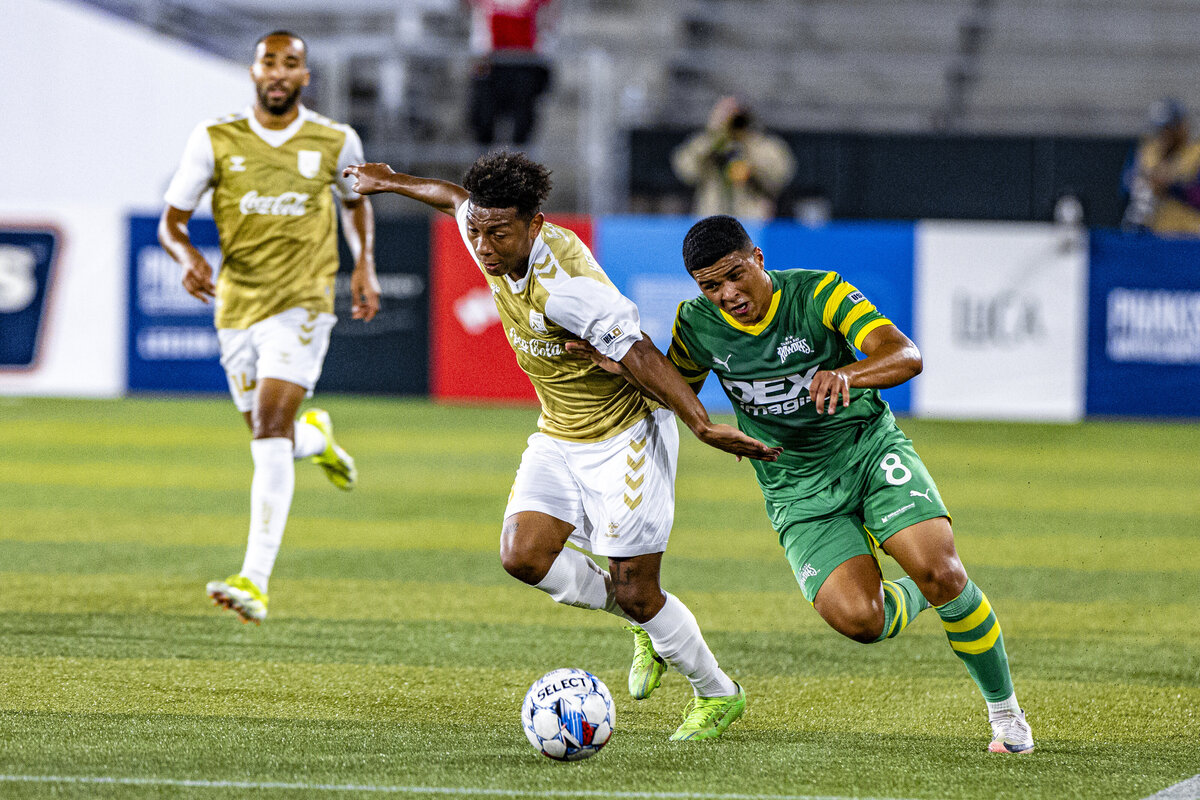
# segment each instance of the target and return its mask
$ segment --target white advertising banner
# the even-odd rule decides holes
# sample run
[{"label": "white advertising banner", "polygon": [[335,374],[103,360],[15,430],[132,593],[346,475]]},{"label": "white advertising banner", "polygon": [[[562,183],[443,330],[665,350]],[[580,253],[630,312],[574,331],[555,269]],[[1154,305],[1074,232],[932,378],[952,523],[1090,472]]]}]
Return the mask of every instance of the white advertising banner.
[{"label": "white advertising banner", "polygon": [[2,342],[0,362],[0,395],[50,395],[119,396],[125,388],[126,274],[125,214],[111,206],[37,206],[28,202],[20,206],[0,203],[0,338]]},{"label": "white advertising banner", "polygon": [[248,69],[253,54],[246,52],[244,63],[235,64],[83,3],[60,0],[24,0],[0,3],[0,74],[3,78],[3,123],[0,127],[0,152],[6,155],[0,187],[0,202],[38,200],[70,205],[85,197],[127,208],[161,208],[163,193],[178,164],[189,133],[200,121],[240,110],[253,101],[254,93]]},{"label": "white advertising banner", "polygon": [[924,371],[913,384],[913,413],[928,417],[1064,421],[1080,420],[1084,411],[1087,248],[1086,232],[1073,227],[1034,223],[921,222],[917,227],[915,242],[915,337],[923,355]]}]

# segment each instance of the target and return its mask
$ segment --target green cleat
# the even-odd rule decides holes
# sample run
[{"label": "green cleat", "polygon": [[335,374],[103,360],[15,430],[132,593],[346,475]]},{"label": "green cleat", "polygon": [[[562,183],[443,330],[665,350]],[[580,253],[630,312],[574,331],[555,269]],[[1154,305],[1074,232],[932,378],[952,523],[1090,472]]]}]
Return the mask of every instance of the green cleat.
[{"label": "green cleat", "polygon": [[259,590],[256,584],[248,578],[236,573],[223,581],[210,581],[206,587],[207,594],[214,604],[231,610],[238,614],[243,623],[252,622],[259,625],[267,615],[268,596]]},{"label": "green cleat", "polygon": [[357,472],[354,460],[347,452],[337,445],[333,437],[330,415],[322,409],[313,408],[306,411],[300,419],[305,422],[319,429],[325,437],[327,445],[324,452],[309,459],[323,468],[330,481],[338,488],[347,491],[353,489],[357,480]]},{"label": "green cleat", "polygon": [[634,653],[628,679],[628,687],[630,695],[637,700],[645,699],[660,685],[662,676],[667,668],[667,664],[655,651],[649,636],[640,626],[629,625],[624,627],[635,635]]},{"label": "green cleat", "polygon": [[733,695],[720,697],[695,697],[688,703],[683,724],[668,738],[672,741],[686,741],[718,738],[729,725],[743,714],[746,706],[746,695],[743,688],[735,683],[739,692]]}]

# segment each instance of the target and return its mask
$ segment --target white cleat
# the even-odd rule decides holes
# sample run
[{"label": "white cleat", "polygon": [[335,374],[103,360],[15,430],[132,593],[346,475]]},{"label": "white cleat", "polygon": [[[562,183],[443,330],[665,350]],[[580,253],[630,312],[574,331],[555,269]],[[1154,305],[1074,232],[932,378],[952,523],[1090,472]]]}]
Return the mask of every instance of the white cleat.
[{"label": "white cleat", "polygon": [[993,753],[1006,753],[1025,754],[1030,753],[1035,749],[1031,729],[1026,720],[1024,711],[1022,710],[1015,714],[1007,714],[991,722],[993,733],[993,739],[989,745],[988,750]]}]

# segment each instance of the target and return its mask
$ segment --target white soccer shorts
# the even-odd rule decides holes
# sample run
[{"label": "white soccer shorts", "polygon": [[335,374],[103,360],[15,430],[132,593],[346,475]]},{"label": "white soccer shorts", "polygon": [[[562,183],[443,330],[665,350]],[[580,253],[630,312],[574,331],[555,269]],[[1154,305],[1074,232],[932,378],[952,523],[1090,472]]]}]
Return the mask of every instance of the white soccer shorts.
[{"label": "white soccer shorts", "polygon": [[673,412],[661,408],[629,428],[601,442],[572,442],[537,433],[529,437],[505,512],[505,518],[522,511],[542,512],[575,526],[568,541],[595,554],[604,556],[629,557],[665,551],[673,523],[675,482],[679,436]]},{"label": "white soccer shorts", "polygon": [[311,312],[302,308],[292,308],[256,323],[245,329],[218,329],[222,366],[225,370],[232,398],[238,411],[245,412],[252,410],[255,389],[259,380],[270,378],[289,382],[305,387],[310,398],[321,373],[336,315],[328,313]]}]

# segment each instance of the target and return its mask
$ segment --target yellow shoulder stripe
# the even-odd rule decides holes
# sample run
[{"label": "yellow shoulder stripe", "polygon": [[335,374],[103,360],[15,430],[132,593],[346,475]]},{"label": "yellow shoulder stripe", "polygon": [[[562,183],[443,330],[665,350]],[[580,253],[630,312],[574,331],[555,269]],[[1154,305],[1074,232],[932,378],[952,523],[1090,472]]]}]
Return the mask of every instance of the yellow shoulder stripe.
[{"label": "yellow shoulder stripe", "polygon": [[861,351],[861,346],[867,335],[871,332],[880,327],[893,324],[889,319],[881,317],[864,325],[855,338],[854,346]]},{"label": "yellow shoulder stripe", "polygon": [[832,272],[828,272],[824,278],[820,281],[814,290],[813,296],[815,299],[825,287],[837,277],[836,273]]},{"label": "yellow shoulder stripe", "polygon": [[834,330],[832,322],[833,317],[841,303],[855,288],[849,282],[844,282],[835,288],[826,302],[822,316],[823,325],[829,329]]},{"label": "yellow shoulder stripe", "polygon": [[838,327],[839,331],[846,337],[849,338],[849,331],[854,322],[869,312],[876,310],[874,305],[867,300],[863,300],[855,306],[851,310],[846,317]]},{"label": "yellow shoulder stripe", "polygon": [[679,335],[678,331],[680,316],[680,312],[686,300],[680,302],[678,306],[672,328],[672,339],[673,343],[677,343],[685,356],[690,360],[692,360],[686,346]]}]

